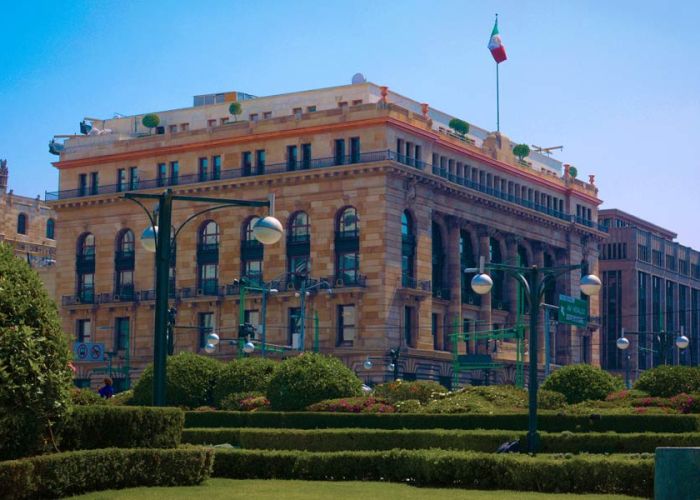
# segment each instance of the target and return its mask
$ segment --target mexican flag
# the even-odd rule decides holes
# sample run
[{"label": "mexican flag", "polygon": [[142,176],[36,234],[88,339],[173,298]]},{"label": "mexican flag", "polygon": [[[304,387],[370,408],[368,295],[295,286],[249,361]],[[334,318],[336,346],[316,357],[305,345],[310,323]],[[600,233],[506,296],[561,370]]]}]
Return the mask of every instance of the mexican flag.
[{"label": "mexican flag", "polygon": [[496,19],[491,35],[488,47],[496,63],[499,64],[507,59],[506,53],[498,30],[498,20]]}]

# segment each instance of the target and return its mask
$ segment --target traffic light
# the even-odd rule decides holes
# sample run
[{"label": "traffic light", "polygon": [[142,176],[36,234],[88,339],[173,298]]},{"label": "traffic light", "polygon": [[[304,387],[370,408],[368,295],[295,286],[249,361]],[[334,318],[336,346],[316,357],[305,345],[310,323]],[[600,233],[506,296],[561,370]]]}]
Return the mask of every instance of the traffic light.
[{"label": "traffic light", "polygon": [[239,338],[255,338],[256,330],[255,326],[249,323],[246,323],[239,325]]}]

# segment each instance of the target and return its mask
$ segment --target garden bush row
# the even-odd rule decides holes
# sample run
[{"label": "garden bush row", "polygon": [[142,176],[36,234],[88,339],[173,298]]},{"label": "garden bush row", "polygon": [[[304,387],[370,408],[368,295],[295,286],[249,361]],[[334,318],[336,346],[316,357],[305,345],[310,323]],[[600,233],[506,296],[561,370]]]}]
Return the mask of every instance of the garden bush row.
[{"label": "garden bush row", "polygon": [[142,486],[180,486],[200,484],[210,476],[214,457],[213,449],[191,447],[171,450],[151,449],[118,449],[114,448],[77,451],[45,455],[23,459],[0,462],[0,498],[7,499],[61,498],[65,496],[92,491]]},{"label": "garden bush row", "polygon": [[184,412],[177,408],[132,407],[96,405],[94,406],[77,406],[70,412],[59,430],[59,445],[61,450],[93,449],[113,447],[126,448],[173,448],[179,446],[184,422]]},{"label": "garden bush row", "polygon": [[[526,432],[502,430],[475,430],[471,431],[425,430],[328,429],[307,430],[291,429],[262,429],[246,428],[241,429],[186,429],[183,433],[183,442],[198,445],[214,445],[226,443],[246,449],[325,451],[329,452],[342,451],[406,449],[426,449],[463,450],[485,452],[495,452],[502,443],[518,439],[522,450],[526,450]],[[565,432],[561,433],[540,433],[540,452],[548,453],[653,453],[656,447],[687,447],[700,446],[700,433],[578,433]]]},{"label": "garden bush row", "polygon": [[[526,429],[528,424],[528,415],[524,413],[502,414],[425,414],[395,413],[391,414],[349,413],[273,412],[246,412],[202,411],[204,412],[185,412],[185,428],[218,427],[238,428],[242,427],[311,429],[320,428],[430,429],[485,429],[518,430]],[[651,432],[685,433],[690,432],[700,432],[700,415],[593,415],[589,416],[563,415],[552,412],[541,412],[538,416],[538,429],[547,432],[618,432],[622,433]]]},{"label": "garden bush row", "polygon": [[434,450],[352,451],[334,453],[317,453],[301,451],[222,450],[217,450],[214,465],[213,476],[240,479],[355,480],[405,482],[421,486],[435,486],[546,492],[625,494],[636,496],[653,497],[654,458],[623,456],[570,456],[503,454]]}]

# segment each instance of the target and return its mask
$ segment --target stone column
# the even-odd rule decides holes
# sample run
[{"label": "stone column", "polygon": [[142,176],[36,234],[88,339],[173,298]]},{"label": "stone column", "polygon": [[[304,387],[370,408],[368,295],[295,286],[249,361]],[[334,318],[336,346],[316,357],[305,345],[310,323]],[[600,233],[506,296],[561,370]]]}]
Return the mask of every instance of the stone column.
[{"label": "stone column", "polygon": [[[510,276],[507,275],[505,282],[507,284],[506,295],[506,300],[509,302],[510,320],[514,324],[518,313],[518,293],[520,286],[516,280]],[[506,259],[506,263],[510,265],[518,265],[518,243],[519,239],[513,235],[509,235],[506,239],[507,252]]]},{"label": "stone column", "polygon": [[[480,323],[474,329],[478,331],[491,330],[492,328],[492,300],[490,292],[489,294],[481,295],[481,304],[479,314]],[[479,226],[478,230],[479,246],[479,258],[483,256],[486,263],[490,263],[490,237],[488,227],[484,226]],[[478,354],[485,354],[485,352],[481,352]],[[479,259],[477,259],[477,264],[478,266]],[[472,352],[475,352],[475,345],[474,348]]]},{"label": "stone column", "polygon": [[[460,228],[459,220],[455,217],[447,217],[446,221],[448,236],[447,256],[448,260],[448,280],[450,292],[449,319],[449,324],[444,325],[451,336],[454,332],[453,326],[456,318],[459,330],[461,330],[461,310],[462,306],[461,287],[461,281],[463,273],[461,266],[460,241]],[[450,336],[451,342],[457,342],[458,347],[460,354],[465,351],[464,343]]]}]

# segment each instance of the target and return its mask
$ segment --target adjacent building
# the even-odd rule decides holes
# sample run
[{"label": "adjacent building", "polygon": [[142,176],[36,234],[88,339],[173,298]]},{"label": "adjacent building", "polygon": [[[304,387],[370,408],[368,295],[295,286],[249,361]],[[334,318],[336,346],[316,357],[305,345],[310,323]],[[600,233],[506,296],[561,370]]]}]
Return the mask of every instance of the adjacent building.
[{"label": "adjacent building", "polygon": [[[625,370],[625,357],[629,354],[632,374],[662,364],[678,363],[697,366],[700,359],[700,253],[675,241],[675,233],[617,209],[607,209],[599,211],[599,219],[609,230],[609,238],[600,245],[600,268],[603,285],[602,298],[602,328],[603,334],[602,365],[611,370]],[[623,329],[631,344],[627,353],[618,352],[616,341]],[[683,332],[691,340],[688,348],[681,351],[674,347],[675,338]]]},{"label": "adjacent building", "polygon": [[52,208],[38,197],[33,198],[17,195],[12,190],[8,191],[9,177],[9,169],[7,160],[2,159],[0,163],[0,243],[8,244],[13,247],[16,255],[28,261],[31,266],[37,270],[50,296],[55,297],[55,275],[54,268],[56,248],[56,218]]},{"label": "adjacent building", "polygon": [[[578,180],[574,169],[538,152],[519,160],[512,154],[513,143],[505,136],[472,126],[466,135],[455,134],[447,124],[454,117],[372,83],[363,83],[264,97],[235,92],[197,96],[193,107],[157,113],[160,124],[149,130],[142,125],[142,115],[95,121],[82,127],[87,134],[52,143],[60,176],[59,191],[46,196],[62,221],[56,256],[61,263],[58,280],[63,326],[79,342],[103,343],[114,364],[128,359],[135,373],[153,357],[154,259],[138,242],[149,222],[142,208],[122,197],[126,191],[160,192],[166,188],[186,195],[257,200],[276,194],[276,216],[285,226],[285,237],[278,244],[263,248],[252,236],[252,226],[265,210],[238,208],[215,210],[194,218],[179,231],[171,264],[170,294],[176,310],[175,351],[202,351],[211,330],[225,339],[238,337],[240,290],[236,281],[244,277],[278,290],[267,297],[266,342],[298,349],[304,323],[307,351],[317,342],[322,352],[332,353],[371,382],[390,378],[388,350],[400,348],[399,373],[404,378],[434,379],[450,384],[455,356],[480,355],[499,365],[490,380],[513,381],[516,351],[513,339],[464,340],[463,333],[512,327],[519,316],[516,280],[494,272],[495,287],[489,296],[475,296],[462,269],[475,265],[483,255],[488,261],[540,265],[585,264],[590,272],[597,272],[599,245],[607,233],[598,222],[598,191],[594,183]],[[553,332],[552,362],[562,364],[581,362],[599,364],[599,303],[597,296],[590,299],[590,322],[583,328],[558,325]],[[578,296],[579,271],[561,276],[547,291],[547,301],[556,304],[559,293]],[[243,321],[262,327],[262,296],[251,292],[245,297]],[[177,202],[172,216],[177,227],[204,206],[195,202]],[[215,355],[225,359],[236,355],[235,342],[222,341]],[[80,363],[79,377],[87,380],[100,370],[100,363]],[[484,380],[482,371],[466,370],[461,380]],[[228,114],[232,101],[241,103],[241,115]],[[311,288],[302,311],[300,287]],[[363,362],[369,357],[374,367],[365,372]]]}]

